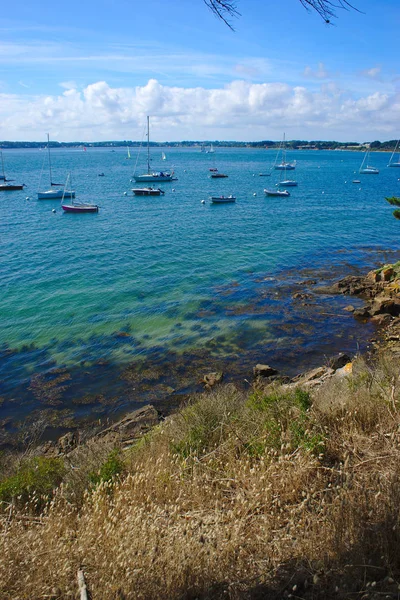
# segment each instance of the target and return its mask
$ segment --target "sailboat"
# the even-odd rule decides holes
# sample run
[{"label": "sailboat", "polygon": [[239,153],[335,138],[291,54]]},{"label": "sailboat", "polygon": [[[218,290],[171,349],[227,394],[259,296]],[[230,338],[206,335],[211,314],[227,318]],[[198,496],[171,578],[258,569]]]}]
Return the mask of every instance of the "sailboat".
[{"label": "sailboat", "polygon": [[73,190],[53,189],[53,187],[62,186],[62,184],[53,183],[52,178],[52,171],[50,149],[49,138],[49,134],[47,134],[48,163],[49,167],[50,189],[45,191],[38,191],[37,196],[39,200],[51,200],[65,198],[71,198],[75,197],[75,193]]},{"label": "sailboat", "polygon": [[136,182],[144,182],[148,183],[155,182],[164,182],[176,180],[174,176],[173,172],[165,171],[152,171],[150,167],[150,154],[149,143],[150,145],[149,136],[149,116],[147,116],[147,173],[139,175],[132,175]]},{"label": "sailboat", "polygon": [[162,151],[161,158],[164,162],[166,159],[166,154],[163,152]]},{"label": "sailboat", "polygon": [[396,159],[398,160],[394,160],[395,155],[398,148],[399,143],[399,139],[396,144],[395,148],[392,154],[388,165],[386,166],[391,167],[400,167],[400,154],[399,157]]},{"label": "sailboat", "polygon": [[127,157],[124,157],[128,160],[131,159],[130,149],[128,145],[127,152]]},{"label": "sailboat", "polygon": [[206,151],[206,153],[215,153],[215,151],[212,143],[211,142],[209,150]]},{"label": "sailboat", "polygon": [[75,201],[72,199],[70,203],[65,202],[66,195],[65,197],[66,190],[68,190],[70,186],[70,174],[68,174],[66,182],[64,188],[64,193],[61,202],[61,206],[64,212],[71,213],[91,213],[99,211],[99,206],[95,204],[89,203],[84,203]]},{"label": "sailboat", "polygon": [[[284,133],[283,140],[278,150],[278,152],[276,160],[274,167],[275,170],[294,170],[296,167],[296,161],[291,162],[287,162],[286,159],[286,150],[285,139],[285,135]],[[280,163],[276,165],[280,151],[282,151],[282,159]]]},{"label": "sailboat", "polygon": [[22,190],[25,186],[25,184],[20,184],[6,183],[13,180],[8,180],[5,175],[3,157],[2,151],[1,153],[2,173],[1,180],[5,182],[0,184],[0,191],[9,191]]},{"label": "sailboat", "polygon": [[359,174],[379,174],[379,169],[376,168],[369,165],[368,166],[368,162],[370,151],[369,147],[368,149],[365,153],[364,158],[361,165],[359,170]]}]

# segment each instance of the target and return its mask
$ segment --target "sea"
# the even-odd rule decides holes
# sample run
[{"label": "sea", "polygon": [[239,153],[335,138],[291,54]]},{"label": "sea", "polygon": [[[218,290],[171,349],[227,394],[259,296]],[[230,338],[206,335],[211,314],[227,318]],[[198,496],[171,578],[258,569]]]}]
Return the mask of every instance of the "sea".
[{"label": "sea", "polygon": [[[355,354],[366,349],[374,332],[372,324],[358,321],[344,308],[361,304],[359,299],[332,295],[319,290],[345,275],[362,273],[398,258],[400,225],[384,197],[400,195],[400,169],[387,168],[388,153],[371,153],[370,162],[381,170],[379,175],[358,175],[362,152],[301,150],[289,152],[287,159],[297,161],[296,169],[285,174],[299,183],[290,189],[290,197],[266,197],[263,189],[276,187],[282,173],[271,169],[276,157],[276,150],[218,147],[214,153],[202,153],[199,147],[151,148],[152,169],[172,169],[177,180],[160,184],[166,195],[155,197],[133,196],[133,174],[146,171],[145,154],[131,148],[129,160],[126,148],[74,148],[51,150],[53,181],[63,184],[69,174],[78,200],[99,204],[98,214],[65,214],[59,201],[37,200],[37,190],[49,188],[48,156],[46,148],[2,150],[6,177],[27,185],[22,191],[0,192],[0,445],[12,443],[37,422],[44,423],[49,439],[65,431],[114,420],[126,413],[150,402],[167,414],[203,388],[202,379],[208,372],[223,371],[224,381],[251,387],[254,364],[267,363],[290,376],[322,363],[337,352]],[[236,203],[213,205],[211,195],[236,195]],[[229,176],[222,179],[210,179],[213,167]]]}]

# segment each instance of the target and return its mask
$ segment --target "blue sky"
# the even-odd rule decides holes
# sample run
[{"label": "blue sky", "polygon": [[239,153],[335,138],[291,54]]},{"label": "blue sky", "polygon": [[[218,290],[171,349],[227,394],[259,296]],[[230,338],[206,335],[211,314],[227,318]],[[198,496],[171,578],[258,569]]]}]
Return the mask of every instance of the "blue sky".
[{"label": "blue sky", "polygon": [[15,18],[3,16],[0,29],[0,140],[45,140],[47,131],[57,141],[141,140],[147,114],[151,115],[152,139],[156,141],[195,140],[280,140],[285,130],[287,139],[358,141],[386,140],[400,138],[400,65],[398,59],[398,34],[400,27],[400,0],[354,0],[354,5],[364,12],[338,10],[333,26],[326,25],[317,14],[307,12],[297,0],[238,0],[240,18],[232,20],[234,33],[214,16],[201,0],[160,0],[71,1],[63,4],[42,0],[27,1],[15,11]]}]

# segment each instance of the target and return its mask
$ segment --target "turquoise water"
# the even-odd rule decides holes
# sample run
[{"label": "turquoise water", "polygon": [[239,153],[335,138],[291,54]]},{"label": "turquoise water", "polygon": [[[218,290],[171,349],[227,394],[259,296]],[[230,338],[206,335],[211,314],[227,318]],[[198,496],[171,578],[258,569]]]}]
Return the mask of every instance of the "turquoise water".
[{"label": "turquoise water", "polygon": [[[289,305],[290,292],[285,283],[299,283],[301,269],[321,269],[327,280],[332,266],[344,269],[369,268],[388,257],[380,251],[397,249],[400,227],[384,197],[400,194],[400,169],[386,169],[389,155],[375,152],[372,163],[382,170],[378,176],[357,175],[363,154],[355,152],[311,151],[292,152],[288,159],[297,159],[297,168],[289,174],[299,182],[289,198],[264,197],[263,189],[277,183],[280,173],[276,170],[271,177],[259,177],[275,161],[275,152],[267,150],[219,148],[214,155],[201,154],[198,148],[165,149],[168,161],[161,163],[161,149],[152,151],[154,168],[173,168],[178,181],[161,184],[166,193],[160,197],[134,197],[130,188],[137,155],[127,161],[125,149],[52,150],[53,180],[64,181],[69,170],[78,199],[99,203],[99,214],[63,214],[59,201],[36,201],[43,162],[45,166],[41,187],[47,189],[46,152],[37,150],[3,151],[6,176],[27,185],[23,192],[0,193],[0,315],[0,395],[6,399],[1,410],[14,416],[17,404],[8,401],[24,396],[18,415],[37,409],[35,396],[28,392],[33,374],[46,373],[60,367],[77,371],[80,364],[88,369],[105,361],[120,370],[139,360],[167,362],[181,354],[205,350],[212,356],[243,357],[248,351],[254,359],[264,357],[269,348],[291,357],[296,340],[312,352],[325,351],[342,324],[325,319],[318,325],[311,316],[309,333],[301,335],[301,316]],[[236,204],[210,205],[209,195],[235,194]],[[212,181],[208,168],[217,167],[229,177]],[[356,349],[356,332],[351,340],[346,337],[348,349]],[[293,316],[292,329],[282,332],[282,326],[289,323]],[[351,183],[354,178],[361,179],[361,184]]]}]

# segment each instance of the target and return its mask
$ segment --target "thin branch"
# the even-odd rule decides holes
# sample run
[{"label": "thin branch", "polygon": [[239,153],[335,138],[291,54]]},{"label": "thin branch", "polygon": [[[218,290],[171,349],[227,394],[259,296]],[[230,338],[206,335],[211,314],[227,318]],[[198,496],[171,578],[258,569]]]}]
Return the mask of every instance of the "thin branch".
[{"label": "thin branch", "polygon": [[241,16],[237,9],[235,2],[232,0],[203,0],[206,5],[215,15],[219,18],[233,31],[235,31],[228,19],[232,17],[238,18],[237,17]]},{"label": "thin branch", "polygon": [[346,0],[336,0],[334,3],[330,0],[300,0],[301,4],[309,11],[311,10],[315,10],[327,24],[331,24],[331,19],[336,17],[336,9],[341,9],[348,10],[352,9],[360,13],[362,12]]}]

